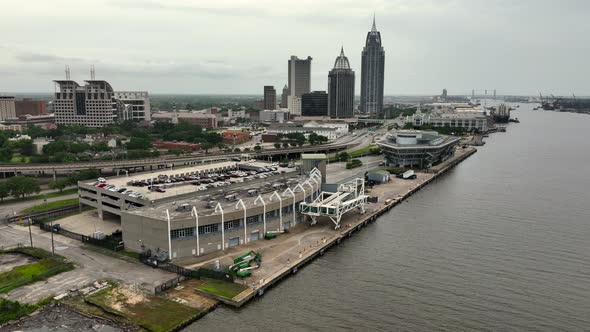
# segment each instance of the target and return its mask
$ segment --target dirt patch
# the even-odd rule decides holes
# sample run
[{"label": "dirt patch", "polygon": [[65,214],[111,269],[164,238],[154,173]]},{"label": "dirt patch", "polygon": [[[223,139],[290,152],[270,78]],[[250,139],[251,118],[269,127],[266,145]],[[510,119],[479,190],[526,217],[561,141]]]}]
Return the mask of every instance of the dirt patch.
[{"label": "dirt patch", "polygon": [[0,273],[9,271],[13,269],[14,267],[26,265],[38,260],[30,256],[18,253],[5,253],[0,255]]},{"label": "dirt patch", "polygon": [[142,290],[137,289],[130,285],[126,285],[113,289],[111,292],[106,298],[106,304],[111,307],[119,311],[124,312],[126,306],[132,306],[138,303],[143,302],[149,302],[149,299],[144,295]]},{"label": "dirt patch", "polygon": [[0,327],[0,332],[19,331],[61,331],[68,332],[72,331],[105,332],[132,331],[138,330],[133,328],[119,326],[109,321],[84,315],[81,314],[60,304],[51,304],[40,310],[31,316],[27,317],[15,322]]},{"label": "dirt patch", "polygon": [[173,288],[166,292],[166,297],[176,302],[182,303],[188,306],[198,309],[202,311],[209,311],[218,304],[218,301],[203,296],[199,294],[194,290],[204,282],[202,280],[192,279],[182,281],[179,287]]},{"label": "dirt patch", "polygon": [[149,295],[140,290],[128,285],[112,287],[86,297],[85,301],[98,307],[109,313],[122,316],[136,325],[152,331],[167,331],[179,328],[191,322],[200,316],[202,312],[195,308],[180,302],[171,300],[165,297]]}]

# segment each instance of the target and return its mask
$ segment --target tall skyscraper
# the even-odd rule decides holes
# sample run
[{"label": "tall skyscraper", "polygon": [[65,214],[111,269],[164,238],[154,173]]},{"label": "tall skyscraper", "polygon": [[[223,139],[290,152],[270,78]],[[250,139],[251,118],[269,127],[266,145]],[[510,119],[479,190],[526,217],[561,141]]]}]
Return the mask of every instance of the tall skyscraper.
[{"label": "tall skyscraper", "polygon": [[276,108],[276,91],[274,87],[275,86],[264,86],[264,109],[267,110],[275,110]]},{"label": "tall skyscraper", "polygon": [[289,93],[287,102],[290,113],[296,115],[301,115],[301,98],[302,94],[310,92],[311,64],[312,59],[309,55],[306,59],[300,59],[296,56],[291,56],[288,62],[288,79]]},{"label": "tall skyscraper", "polygon": [[343,47],[341,53],[335,60],[334,68],[329,72],[328,79],[328,106],[329,116],[335,118],[349,118],[353,116],[355,74],[351,69],[348,59],[344,54]]},{"label": "tall skyscraper", "polygon": [[328,116],[328,94],[324,91],[314,91],[310,93],[306,93],[302,95],[302,100],[301,104],[303,116]]},{"label": "tall skyscraper", "polygon": [[287,108],[288,106],[288,101],[289,89],[287,85],[285,85],[282,91],[280,106],[282,108]]},{"label": "tall skyscraper", "polygon": [[371,31],[367,33],[366,44],[362,52],[361,77],[361,101],[360,108],[361,112],[370,114],[381,117],[383,108],[384,78],[384,73],[385,53],[381,43],[381,38],[380,33],[376,28],[375,19],[374,17]]}]

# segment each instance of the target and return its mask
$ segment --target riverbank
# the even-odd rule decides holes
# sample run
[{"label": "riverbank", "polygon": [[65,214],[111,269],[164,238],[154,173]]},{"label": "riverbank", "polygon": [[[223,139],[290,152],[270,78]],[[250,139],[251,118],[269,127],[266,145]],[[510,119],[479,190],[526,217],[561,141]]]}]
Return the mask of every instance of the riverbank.
[{"label": "riverbank", "polygon": [[427,173],[417,173],[418,177],[414,180],[405,180],[395,179],[386,184],[375,186],[368,195],[378,197],[378,203],[366,204],[366,213],[350,212],[341,219],[342,228],[336,231],[332,230],[333,224],[327,219],[323,219],[315,226],[303,225],[298,225],[291,233],[281,235],[279,241],[266,241],[261,244],[256,243],[229,250],[221,257],[217,257],[194,264],[184,264],[189,268],[211,265],[215,260],[225,264],[231,264],[231,259],[240,253],[251,250],[262,253],[263,262],[260,268],[253,271],[253,275],[239,282],[249,287],[231,298],[199,289],[195,292],[234,307],[240,307],[257,296],[263,295],[268,289],[290,275],[295,274],[300,268],[323,254],[329,249],[376,220],[383,214],[450,170],[477,151],[474,147],[458,148],[454,157],[435,167],[429,169]]}]

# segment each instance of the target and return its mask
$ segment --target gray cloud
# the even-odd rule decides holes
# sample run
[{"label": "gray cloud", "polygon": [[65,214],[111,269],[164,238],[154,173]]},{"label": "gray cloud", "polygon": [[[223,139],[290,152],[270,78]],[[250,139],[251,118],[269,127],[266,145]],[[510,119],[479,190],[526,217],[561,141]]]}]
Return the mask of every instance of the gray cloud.
[{"label": "gray cloud", "polygon": [[108,2],[112,5],[123,9],[146,10],[164,10],[193,15],[196,14],[207,14],[229,16],[234,16],[238,17],[243,16],[262,16],[267,14],[263,11],[255,11],[245,8],[241,8],[238,10],[234,10],[238,8],[226,8],[224,9],[198,5],[191,4],[186,2],[180,3],[174,3],[170,1],[142,0],[115,0]]},{"label": "gray cloud", "polygon": [[40,91],[51,88],[51,80],[63,77],[63,64],[71,65],[73,79],[87,78],[90,64],[96,65],[97,77],[110,81],[120,89],[146,89],[153,92],[206,93],[262,93],[263,84],[280,88],[287,82],[287,60],[290,55],[313,56],[311,89],[324,90],[327,85],[327,75],[342,44],[357,75],[357,92],[360,87],[360,55],[374,10],[386,53],[385,94],[439,93],[444,86],[452,93],[468,93],[473,89],[497,89],[499,93],[521,93],[536,94],[541,91],[565,95],[590,95],[587,79],[590,69],[586,64],[590,51],[585,41],[590,33],[590,1],[578,0],[327,0],[214,0],[97,0],[90,2],[75,0],[60,0],[60,7],[43,0],[30,7],[19,2],[7,2],[0,13],[0,31],[12,31],[4,35],[0,47],[0,77],[0,91]]},{"label": "gray cloud", "polygon": [[87,61],[81,58],[65,57],[47,54],[27,53],[21,53],[14,56],[19,62],[30,63],[61,63],[78,62],[82,62]]}]

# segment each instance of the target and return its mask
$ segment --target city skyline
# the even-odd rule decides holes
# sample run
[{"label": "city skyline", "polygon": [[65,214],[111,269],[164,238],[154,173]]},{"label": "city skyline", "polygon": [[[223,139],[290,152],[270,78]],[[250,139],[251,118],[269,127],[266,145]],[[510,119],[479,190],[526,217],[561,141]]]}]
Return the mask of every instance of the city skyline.
[{"label": "city skyline", "polygon": [[[357,4],[335,1],[307,6],[285,3],[280,6],[268,6],[263,3],[227,1],[206,5],[196,1],[100,1],[90,4],[61,0],[58,6],[41,1],[27,1],[5,5],[0,24],[2,31],[11,31],[0,44],[0,74],[6,78],[0,85],[1,92],[54,92],[51,80],[63,76],[64,65],[71,65],[73,80],[81,81],[88,78],[90,65],[96,65],[97,78],[107,80],[117,89],[144,90],[156,93],[213,94],[260,94],[258,87],[265,85],[283,86],[287,81],[283,60],[293,54],[310,55],[315,59],[311,75],[311,90],[326,90],[325,74],[331,67],[331,49],[346,44],[352,67],[360,69],[363,41],[374,10],[382,33],[387,36],[382,45],[388,52],[385,68],[385,95],[438,94],[445,86],[451,95],[468,95],[471,91],[497,88],[499,94],[518,94],[537,95],[539,91],[559,95],[590,95],[584,83],[590,69],[583,65],[590,52],[580,41],[590,30],[590,24],[583,18],[590,5],[582,1],[568,1],[568,6],[549,1],[502,2],[489,4],[469,1],[372,1]],[[253,45],[263,28],[254,23],[262,19],[274,28],[268,31],[269,46],[258,51]],[[55,39],[53,32],[67,27],[76,43],[71,43],[69,38]],[[93,28],[104,14],[114,19],[99,32]],[[485,13],[494,19],[481,23],[477,13]],[[551,40],[560,40],[559,47],[546,48]],[[20,26],[24,17],[31,18],[25,30]],[[360,95],[360,84],[357,85],[356,95]],[[58,7],[71,9],[57,12]],[[289,43],[282,43],[289,36]],[[189,32],[190,42],[185,39]],[[216,29],[202,29],[211,26]]]}]

